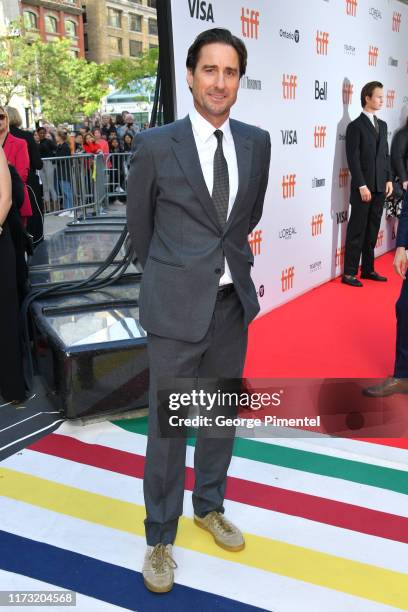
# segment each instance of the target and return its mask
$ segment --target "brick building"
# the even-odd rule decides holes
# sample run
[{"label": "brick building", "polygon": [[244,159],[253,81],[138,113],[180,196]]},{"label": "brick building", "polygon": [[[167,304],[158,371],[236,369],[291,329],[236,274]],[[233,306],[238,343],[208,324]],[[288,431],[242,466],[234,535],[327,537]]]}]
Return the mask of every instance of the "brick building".
[{"label": "brick building", "polygon": [[21,8],[21,12],[27,33],[38,33],[43,41],[49,42],[63,38],[71,39],[71,47],[73,54],[77,57],[85,57],[84,36],[83,11],[81,0],[23,0],[20,2]]},{"label": "brick building", "polygon": [[123,57],[138,57],[142,52],[158,45],[156,7],[156,0],[82,0],[84,5],[85,49],[87,59],[99,63],[106,62]]}]

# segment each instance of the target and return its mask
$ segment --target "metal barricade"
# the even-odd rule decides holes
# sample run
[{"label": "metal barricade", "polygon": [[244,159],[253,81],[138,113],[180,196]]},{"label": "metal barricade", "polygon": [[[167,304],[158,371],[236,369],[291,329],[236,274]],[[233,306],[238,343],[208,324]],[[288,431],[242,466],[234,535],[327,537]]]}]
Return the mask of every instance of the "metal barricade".
[{"label": "metal barricade", "polygon": [[103,186],[105,168],[102,155],[95,156],[91,154],[76,154],[71,156],[46,158],[43,159],[43,168],[40,172],[40,177],[43,187],[44,211],[46,215],[58,214],[77,218],[92,214],[99,214],[106,198]]},{"label": "metal barricade", "polygon": [[114,200],[118,200],[124,202],[125,204],[127,192],[127,181],[128,177],[131,152],[123,152],[119,153],[112,153],[105,159],[105,191],[108,204]]}]

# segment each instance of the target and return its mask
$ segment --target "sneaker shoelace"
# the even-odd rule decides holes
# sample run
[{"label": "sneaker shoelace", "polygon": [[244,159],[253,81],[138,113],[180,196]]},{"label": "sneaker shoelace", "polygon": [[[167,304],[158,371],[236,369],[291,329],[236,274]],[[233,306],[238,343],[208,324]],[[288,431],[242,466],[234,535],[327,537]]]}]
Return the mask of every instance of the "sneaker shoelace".
[{"label": "sneaker shoelace", "polygon": [[156,574],[162,574],[166,573],[167,569],[170,568],[174,569],[177,568],[177,564],[172,557],[164,544],[160,543],[153,548],[150,557],[151,563],[154,570]]},{"label": "sneaker shoelace", "polygon": [[210,514],[210,521],[213,522],[215,528],[226,534],[233,534],[234,530],[231,524],[227,521],[222,513],[215,512]]}]

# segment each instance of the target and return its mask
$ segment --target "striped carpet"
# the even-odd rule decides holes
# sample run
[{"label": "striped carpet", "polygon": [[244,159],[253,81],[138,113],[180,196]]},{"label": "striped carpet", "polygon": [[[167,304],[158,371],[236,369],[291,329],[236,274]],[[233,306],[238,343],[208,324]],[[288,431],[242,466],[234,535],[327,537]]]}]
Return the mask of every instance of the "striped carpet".
[{"label": "striped carpet", "polygon": [[227,487],[226,512],[245,532],[247,545],[243,552],[232,554],[217,547],[207,533],[195,527],[192,520],[193,452],[194,441],[188,442],[184,512],[173,553],[178,564],[175,589],[167,595],[153,595],[144,588],[140,572],[144,551],[142,479],[146,441],[146,419],[79,426],[64,422],[58,430],[3,461],[0,467],[0,589],[30,590],[71,589],[78,593],[76,610],[91,612],[120,609],[144,611],[234,611],[269,610],[276,612],[371,612],[408,609],[408,451],[406,441],[392,440],[376,444],[363,441],[325,438],[260,440],[237,439]]}]

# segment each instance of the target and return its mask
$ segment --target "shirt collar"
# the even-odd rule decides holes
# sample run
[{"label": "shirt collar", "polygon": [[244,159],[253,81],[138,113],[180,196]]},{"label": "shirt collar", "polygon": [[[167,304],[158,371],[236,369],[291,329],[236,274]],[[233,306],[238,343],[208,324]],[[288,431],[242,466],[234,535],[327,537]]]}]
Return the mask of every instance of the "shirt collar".
[{"label": "shirt collar", "polygon": [[[207,142],[215,132],[216,128],[210,123],[199,113],[195,107],[189,112],[190,119],[194,131],[203,144]],[[230,123],[229,118],[218,128],[223,132],[223,138],[228,142],[232,142],[232,135],[230,127]]]},{"label": "shirt collar", "polygon": [[365,114],[368,117],[372,124],[373,122],[374,124],[374,113],[371,113],[363,109],[362,111],[364,115]]}]

